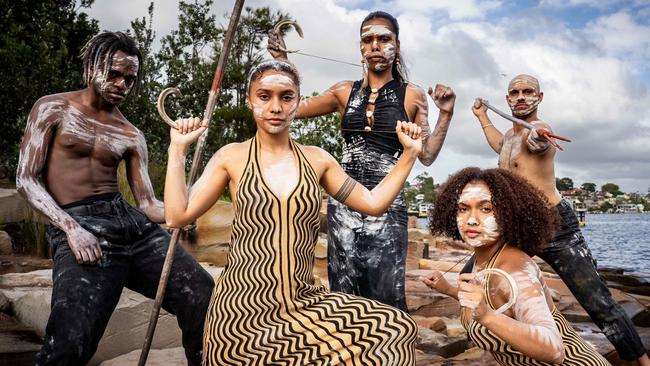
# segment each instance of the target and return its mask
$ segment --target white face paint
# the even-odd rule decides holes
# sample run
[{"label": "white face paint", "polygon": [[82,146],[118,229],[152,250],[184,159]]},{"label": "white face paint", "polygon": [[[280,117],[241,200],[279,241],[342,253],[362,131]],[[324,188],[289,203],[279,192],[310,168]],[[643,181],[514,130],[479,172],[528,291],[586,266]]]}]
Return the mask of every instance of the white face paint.
[{"label": "white face paint", "polygon": [[106,101],[111,104],[116,105],[122,102],[131,91],[134,86],[136,81],[139,64],[137,56],[128,55],[122,51],[117,51],[113,56],[110,70],[104,70],[104,67],[97,67],[94,71],[92,80],[92,84],[97,93]]},{"label": "white face paint", "polygon": [[285,131],[295,117],[299,104],[300,99],[298,87],[292,77],[285,72],[273,70],[268,70],[257,80],[251,83],[249,94],[249,103],[256,121],[259,128],[265,129],[268,133],[275,134]]},{"label": "white face paint", "polygon": [[[395,59],[397,50],[396,36],[389,25],[383,24],[369,24],[362,27],[360,49],[363,57],[367,65],[374,71],[383,71],[391,67]],[[382,22],[385,20],[378,20]]]},{"label": "white face paint", "polygon": [[507,101],[514,115],[520,117],[529,115],[535,110],[541,101],[539,90],[539,85],[536,79],[526,75],[521,75],[514,78],[510,83],[508,89]]},{"label": "white face paint", "polygon": [[264,76],[259,80],[261,87],[268,87],[271,85],[276,84],[288,86],[292,87],[296,86],[292,78],[285,74],[277,74],[269,74]]},{"label": "white face paint", "polygon": [[457,223],[457,227],[462,239],[467,243],[474,247],[480,247],[496,243],[499,237],[499,231],[491,201],[492,197],[490,192],[486,184],[482,182],[471,182],[466,185],[458,199]]}]

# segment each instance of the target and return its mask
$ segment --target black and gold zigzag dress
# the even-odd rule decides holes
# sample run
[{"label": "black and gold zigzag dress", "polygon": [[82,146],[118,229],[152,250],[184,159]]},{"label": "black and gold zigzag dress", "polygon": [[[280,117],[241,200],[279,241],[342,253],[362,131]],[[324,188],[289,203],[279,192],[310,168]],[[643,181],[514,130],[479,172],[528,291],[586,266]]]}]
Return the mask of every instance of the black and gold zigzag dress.
[{"label": "black and gold zigzag dress", "polygon": [[297,144],[290,141],[299,171],[299,182],[290,195],[280,200],[265,183],[259,161],[259,142],[254,137],[250,142],[247,163],[235,193],[233,202],[235,214],[228,263],[216,284],[205,324],[203,365],[415,365],[414,346],[417,330],[415,323],[406,313],[375,301],[340,293],[330,293],[323,287],[315,285],[312,272],[314,263],[314,246],[318,238],[321,197],[317,176]]},{"label": "black and gold zigzag dress", "polygon": [[[553,364],[536,360],[516,350],[484,326],[471,318],[465,311],[461,310],[461,323],[467,331],[468,337],[480,348],[491,352],[497,362],[503,366],[521,366],[525,365],[546,366],[553,366]],[[562,338],[565,352],[563,366],[611,366],[609,362],[596,351],[592,346],[585,342],[555,306],[552,311],[553,318]],[[493,268],[499,255],[506,246],[502,246],[488,262],[485,268]],[[493,309],[497,308],[490,299],[487,287],[484,293],[488,304]]]}]

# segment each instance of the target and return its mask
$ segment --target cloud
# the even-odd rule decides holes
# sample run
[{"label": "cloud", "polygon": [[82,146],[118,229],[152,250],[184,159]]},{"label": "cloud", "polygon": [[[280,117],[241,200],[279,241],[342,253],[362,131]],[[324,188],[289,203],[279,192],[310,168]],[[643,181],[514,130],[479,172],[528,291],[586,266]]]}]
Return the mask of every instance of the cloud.
[{"label": "cloud", "polygon": [[413,14],[424,14],[428,16],[432,16],[437,12],[443,11],[447,14],[449,19],[454,20],[458,20],[472,18],[484,18],[489,11],[497,9],[503,2],[495,0],[491,1],[463,0],[422,0],[418,1],[406,0],[395,0],[389,8],[396,13],[403,14],[415,13]]},{"label": "cloud", "polygon": [[[475,96],[485,97],[502,110],[508,111],[504,98],[508,82],[515,74],[528,73],[539,77],[545,96],[539,111],[540,118],[551,125],[558,134],[572,138],[573,142],[563,144],[565,151],[556,153],[556,175],[573,177],[576,184],[588,181],[601,185],[607,182],[618,183],[623,190],[646,192],[650,183],[650,99],[647,88],[649,49],[649,27],[622,9],[594,18],[581,28],[571,28],[561,19],[550,17],[546,12],[504,8],[498,14],[516,14],[512,16],[492,14],[495,6],[515,6],[508,2],[492,1],[358,1],[348,2],[329,0],[318,1],[272,0],[268,1],[247,1],[247,7],[267,6],[287,12],[298,20],[305,32],[305,39],[301,39],[292,31],[286,39],[289,48],[313,54],[351,62],[359,62],[358,35],[360,22],[370,10],[385,8],[397,15],[401,29],[400,38],[412,81],[424,87],[441,83],[452,86],[458,95],[455,113],[445,144],[436,162],[430,168],[416,165],[411,178],[425,170],[438,182],[444,181],[448,175],[468,165],[491,167],[496,165],[497,157],[487,144],[480,127],[470,108]],[[340,80],[360,78],[360,68],[298,55],[289,55],[303,75],[303,94],[324,90]],[[154,19],[159,38],[168,33],[169,28],[176,25],[177,10],[159,6]],[[124,21],[124,13],[105,12],[92,13],[104,27],[111,28],[110,22]],[[127,7],[134,10],[133,17],[144,15],[148,2],[130,0]],[[219,19],[233,6],[231,1],[215,3],[215,12]],[[502,132],[512,124],[490,113],[493,122]],[[430,124],[436,123],[437,110],[431,102]],[[122,6],[116,1],[109,7],[116,9]],[[541,3],[550,6],[554,1],[546,0]],[[614,2],[597,3],[617,6]],[[573,6],[584,5],[573,0]]]},{"label": "cloud", "polygon": [[587,24],[585,31],[598,45],[603,51],[610,55],[614,55],[620,57],[631,57],[639,61],[647,61],[650,56],[650,25],[644,25],[636,22],[635,19],[628,13],[623,11],[599,18]]},{"label": "cloud", "polygon": [[581,7],[589,7],[593,8],[602,9],[607,8],[622,2],[621,0],[556,0],[541,0],[539,5],[542,7],[558,8]]}]

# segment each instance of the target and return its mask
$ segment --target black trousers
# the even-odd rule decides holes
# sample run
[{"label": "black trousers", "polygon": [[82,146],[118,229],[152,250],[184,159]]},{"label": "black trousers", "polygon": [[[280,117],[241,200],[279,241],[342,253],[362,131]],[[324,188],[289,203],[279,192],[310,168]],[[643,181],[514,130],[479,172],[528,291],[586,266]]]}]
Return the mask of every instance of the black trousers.
[{"label": "black trousers", "polygon": [[[552,241],[547,244],[538,256],[551,266],[560,277],[597,326],[601,329],[609,340],[614,346],[622,359],[630,361],[634,360],[645,354],[645,349],[633,323],[619,304],[615,301],[603,280],[598,276],[596,264],[580,230],[578,221],[572,208],[569,203],[563,200],[556,207],[559,214],[561,223]],[[467,267],[470,272],[474,262],[472,258],[462,271],[466,272]]]},{"label": "black trousers", "polygon": [[[170,238],[169,234],[152,222],[140,211],[132,207],[117,194],[100,196],[63,207],[81,226],[99,239],[103,256],[98,264],[90,265],[78,264],[68,245],[65,232],[53,226],[48,227],[47,236],[54,259],[52,303],[43,346],[35,360],[35,365],[85,365],[93,356],[124,286],[149,298],[154,298]],[[182,341],[189,365],[201,365],[203,324],[214,283],[212,277],[184,250],[178,245],[175,255],[162,307],[175,316],[182,331]]]},{"label": "black trousers", "polygon": [[[328,205],[327,215],[328,225],[328,275],[331,290],[356,295],[375,300],[407,312],[405,289],[405,272],[408,243],[408,217],[404,198],[401,193],[391,205],[387,212],[379,217],[375,217],[361,214],[331,198]],[[362,149],[354,153],[344,149],[343,168],[348,174],[369,189],[374,188],[392,169],[397,161],[396,157],[368,149]]]}]

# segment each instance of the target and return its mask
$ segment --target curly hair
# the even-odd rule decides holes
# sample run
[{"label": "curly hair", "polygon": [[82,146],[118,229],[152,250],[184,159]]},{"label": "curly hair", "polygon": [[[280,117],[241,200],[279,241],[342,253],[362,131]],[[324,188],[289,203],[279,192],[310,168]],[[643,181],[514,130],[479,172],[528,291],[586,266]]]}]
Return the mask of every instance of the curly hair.
[{"label": "curly hair", "polygon": [[458,240],[462,240],[456,221],[458,201],[461,192],[468,183],[477,181],[484,182],[490,190],[500,235],[504,242],[516,247],[532,256],[539,252],[543,245],[552,238],[559,221],[557,211],[549,207],[549,203],[544,194],[521,177],[502,169],[488,169],[484,170],[474,167],[470,167],[461,170],[450,177],[443,186],[430,217],[430,228],[433,235],[444,235]]}]

